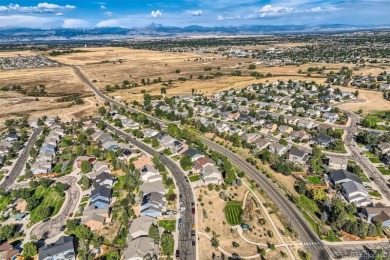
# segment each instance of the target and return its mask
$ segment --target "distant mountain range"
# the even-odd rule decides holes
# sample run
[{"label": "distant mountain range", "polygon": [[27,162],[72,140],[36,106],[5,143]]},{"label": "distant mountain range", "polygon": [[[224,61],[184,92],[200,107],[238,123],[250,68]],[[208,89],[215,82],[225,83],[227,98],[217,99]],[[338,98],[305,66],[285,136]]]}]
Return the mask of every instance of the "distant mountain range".
[{"label": "distant mountain range", "polygon": [[129,28],[113,27],[109,28],[73,29],[58,28],[50,29],[14,28],[0,28],[0,43],[33,42],[66,41],[114,40],[119,39],[157,37],[167,37],[209,35],[219,35],[223,36],[230,35],[276,34],[287,33],[319,33],[368,30],[389,29],[390,25],[372,26],[360,26],[341,24],[309,25],[248,25],[229,27],[205,27],[193,25],[194,26],[180,27],[165,26],[158,24],[153,24],[143,28]]}]

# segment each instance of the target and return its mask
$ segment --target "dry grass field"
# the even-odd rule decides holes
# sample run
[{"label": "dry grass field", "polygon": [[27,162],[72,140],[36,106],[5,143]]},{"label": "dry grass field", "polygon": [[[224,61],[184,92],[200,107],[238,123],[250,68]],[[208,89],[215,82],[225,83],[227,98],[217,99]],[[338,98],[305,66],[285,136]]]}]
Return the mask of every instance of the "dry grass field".
[{"label": "dry grass field", "polygon": [[[36,97],[30,96],[26,96],[21,93],[12,91],[0,91],[0,120],[0,124],[10,117],[21,117],[25,115],[32,117],[39,117],[45,115],[49,116],[54,115],[63,116],[67,114],[73,118],[72,112],[75,111],[76,116],[79,114],[92,114],[91,109],[84,111],[84,108],[90,108],[90,102],[86,101],[84,105],[72,106],[71,102],[57,102],[56,100],[61,96],[78,93],[84,96],[93,95],[88,87],[84,85],[74,73],[73,69],[69,67],[49,67],[47,68],[11,70],[0,70],[0,87],[4,86],[21,85],[23,89],[27,90],[41,84],[45,85],[45,89],[47,96]],[[19,52],[0,52],[0,56],[16,56]],[[28,52],[21,52],[24,55],[31,55],[34,53]]]},{"label": "dry grass field", "polygon": [[24,51],[0,51],[0,57],[8,57],[25,56],[30,56],[38,54],[32,51],[26,50]]},{"label": "dry grass field", "polygon": [[46,67],[48,68],[31,69],[9,70],[2,70],[0,74],[0,86],[20,85],[24,88],[33,87],[41,84],[45,85],[47,93],[51,96],[56,96],[65,94],[78,93],[82,93],[89,92],[88,87],[84,85],[74,73],[73,69],[70,67]]},{"label": "dry grass field", "polygon": [[[365,114],[379,111],[390,110],[390,102],[384,99],[382,93],[382,92],[366,90],[362,89],[358,89],[359,93],[359,99],[363,99],[367,102],[361,103],[349,103],[341,105],[338,107],[342,108],[356,112],[360,109],[362,109]],[[355,92],[357,90],[354,88],[350,88],[340,87],[340,90],[345,91]]]}]

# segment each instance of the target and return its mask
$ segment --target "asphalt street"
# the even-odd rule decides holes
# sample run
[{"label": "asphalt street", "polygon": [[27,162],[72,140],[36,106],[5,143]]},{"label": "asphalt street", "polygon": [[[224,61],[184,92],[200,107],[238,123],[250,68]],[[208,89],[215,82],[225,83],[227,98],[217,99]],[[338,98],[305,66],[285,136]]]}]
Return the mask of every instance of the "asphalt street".
[{"label": "asphalt street", "polygon": [[24,148],[23,148],[16,161],[14,166],[9,173],[7,178],[0,184],[0,187],[5,189],[7,192],[10,188],[11,190],[12,185],[16,180],[20,174],[25,165],[28,158],[30,149],[34,146],[36,141],[40,135],[43,129],[39,128],[35,128],[37,129],[34,129],[32,134],[26,143]]},{"label": "asphalt street", "polygon": [[350,127],[346,130],[347,132],[345,139],[345,144],[350,150],[352,155],[352,159],[356,162],[362,167],[364,171],[373,181],[383,195],[390,201],[390,192],[388,182],[384,179],[382,175],[369,160],[363,153],[362,155],[359,148],[355,145],[354,136],[359,132],[359,128],[358,124],[360,121],[360,116],[352,112],[345,110],[342,111],[347,114],[351,119],[351,123]]},{"label": "asphalt street", "polygon": [[179,232],[178,250],[180,251],[180,259],[188,259],[186,260],[196,259],[196,251],[194,246],[192,246],[191,230],[194,223],[194,216],[191,211],[191,203],[194,202],[194,195],[191,188],[187,178],[184,173],[178,165],[166,156],[161,154],[154,149],[140,141],[135,139],[128,134],[120,130],[105,122],[106,128],[119,136],[119,137],[129,141],[130,143],[144,151],[152,156],[157,153],[161,162],[165,165],[172,174],[175,180],[177,186],[182,197],[183,204],[181,205],[186,208],[181,214],[181,216],[183,223],[181,230]]},{"label": "asphalt street", "polygon": [[256,181],[266,193],[270,196],[271,200],[275,203],[284,215],[296,230],[304,246],[312,255],[314,259],[331,259],[330,253],[317,235],[313,232],[311,228],[295,207],[282,193],[276,185],[268,180],[265,175],[258,170],[252,165],[247,162],[240,156],[234,153],[228,149],[204,137],[200,137],[203,143],[211,149],[225,155],[234,164],[240,169],[243,170],[248,177]]}]

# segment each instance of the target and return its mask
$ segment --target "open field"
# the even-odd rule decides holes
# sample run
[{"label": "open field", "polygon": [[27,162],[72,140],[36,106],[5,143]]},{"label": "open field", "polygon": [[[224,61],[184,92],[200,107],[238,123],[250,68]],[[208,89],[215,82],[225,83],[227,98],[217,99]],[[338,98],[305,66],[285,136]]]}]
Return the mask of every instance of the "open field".
[{"label": "open field", "polygon": [[33,69],[29,69],[11,70],[1,71],[0,76],[0,87],[4,86],[17,85],[21,85],[24,89],[42,84],[45,85],[46,91],[48,94],[53,96],[67,94],[76,93],[80,93],[89,92],[89,90],[79,79],[74,73],[73,69],[69,67],[48,67],[46,68]]},{"label": "open field", "polygon": [[[359,93],[359,99],[363,99],[367,102],[361,103],[348,103],[338,106],[341,108],[349,110],[356,112],[360,109],[362,109],[365,114],[379,111],[390,110],[390,101],[384,100],[382,92],[366,90],[362,89],[358,89]],[[339,86],[340,90],[345,91],[354,92],[357,90],[354,88],[340,87]]]},{"label": "open field", "polygon": [[[0,112],[0,125],[9,117],[20,117],[27,115],[33,118],[45,115],[49,116],[54,115],[62,116],[66,120],[70,118],[93,114],[95,107],[95,103],[99,101],[94,97],[88,99],[84,99],[85,103],[81,105],[72,106],[72,102],[56,102],[57,99],[66,95],[78,93],[81,97],[86,96],[93,95],[89,88],[83,84],[75,74],[72,68],[68,67],[55,67],[51,68],[29,69],[0,71],[0,86],[21,85],[23,90],[29,90],[36,86],[43,84],[48,95],[38,97],[32,96],[27,96],[19,92],[11,91],[0,91],[0,105],[2,108]],[[1,56],[4,53],[0,52]]]},{"label": "open field", "polygon": [[26,51],[0,51],[0,57],[9,58],[7,57],[24,56],[30,56],[38,54],[34,52],[29,50],[24,50]]}]

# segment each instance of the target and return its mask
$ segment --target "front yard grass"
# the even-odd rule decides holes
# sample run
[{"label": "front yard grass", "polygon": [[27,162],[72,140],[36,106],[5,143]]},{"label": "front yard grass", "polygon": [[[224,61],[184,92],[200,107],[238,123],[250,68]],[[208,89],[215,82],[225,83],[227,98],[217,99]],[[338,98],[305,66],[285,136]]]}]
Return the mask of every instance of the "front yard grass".
[{"label": "front yard grass", "polygon": [[50,207],[51,209],[51,214],[47,217],[50,217],[56,215],[59,211],[65,199],[65,197],[63,194],[59,194],[53,187],[46,188],[42,187],[38,187],[35,191],[34,196],[37,198],[41,200],[41,204],[31,211],[30,215],[30,219],[32,223],[36,223],[44,219],[45,218],[44,214],[42,214],[46,209]]},{"label": "front yard grass", "polygon": [[390,175],[390,170],[386,169],[388,168],[382,167],[377,167],[377,168],[381,173],[383,175]]},{"label": "front yard grass", "polygon": [[233,225],[237,225],[241,223],[242,207],[242,202],[240,201],[228,201],[226,206],[224,209],[225,216],[229,224]]},{"label": "front yard grass", "polygon": [[176,230],[176,221],[174,220],[161,220],[158,222],[158,226],[165,228],[163,229],[167,231],[172,231],[172,232]]},{"label": "front yard grass", "polygon": [[369,158],[370,162],[375,163],[381,163],[381,160],[375,157],[371,157]]},{"label": "front yard grass", "polygon": [[368,194],[374,197],[382,198],[380,197],[382,197],[380,193],[377,191],[374,190],[367,192],[370,193]]},{"label": "front yard grass", "polygon": [[321,178],[318,176],[309,176],[308,179],[309,183],[315,185],[323,184],[322,183]]},{"label": "front yard grass", "polygon": [[191,175],[193,176],[189,176],[190,183],[191,182],[199,181],[200,180],[200,176],[198,175]]}]

